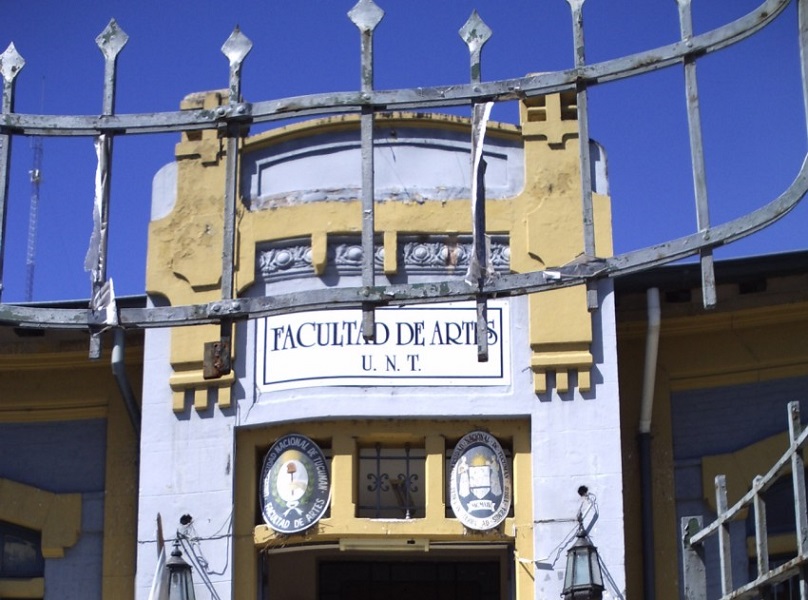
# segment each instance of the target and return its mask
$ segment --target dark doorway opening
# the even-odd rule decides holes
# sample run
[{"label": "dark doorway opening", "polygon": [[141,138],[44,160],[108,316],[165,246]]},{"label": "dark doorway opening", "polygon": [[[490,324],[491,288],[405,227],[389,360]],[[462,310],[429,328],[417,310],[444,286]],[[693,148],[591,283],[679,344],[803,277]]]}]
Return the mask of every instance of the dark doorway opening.
[{"label": "dark doorway opening", "polygon": [[360,561],[322,561],[318,569],[318,600],[501,600],[500,561],[488,561],[364,560]]}]

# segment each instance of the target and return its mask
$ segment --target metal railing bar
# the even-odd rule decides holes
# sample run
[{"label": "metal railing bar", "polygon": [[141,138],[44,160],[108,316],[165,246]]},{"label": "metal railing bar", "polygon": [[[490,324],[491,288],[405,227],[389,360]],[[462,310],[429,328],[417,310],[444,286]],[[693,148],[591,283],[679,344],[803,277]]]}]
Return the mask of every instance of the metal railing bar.
[{"label": "metal railing bar", "polygon": [[[234,297],[233,267],[234,263],[236,207],[238,200],[239,142],[243,129],[238,123],[229,124],[225,133],[227,139],[226,150],[223,237],[222,268],[222,279],[221,286],[223,299],[230,299]],[[236,27],[222,47],[221,51],[228,58],[229,66],[228,104],[231,109],[241,103],[241,88],[242,84],[241,69],[244,60],[252,48],[252,42]]]},{"label": "metal railing bar", "polygon": [[691,537],[691,545],[699,544],[715,532],[725,523],[733,519],[736,513],[752,502],[755,495],[764,491],[783,473],[785,469],[790,468],[791,457],[798,449],[805,445],[808,434],[808,428],[801,433],[767,473],[754,483],[752,489],[723,514],[719,515],[717,519]]},{"label": "metal railing bar", "polygon": [[[477,284],[480,290],[484,289],[488,266],[488,256],[486,240],[485,174],[486,162],[482,155],[485,132],[492,105],[491,103],[476,103],[472,105],[471,118],[470,162],[471,196],[470,200],[473,246],[466,281],[470,284]],[[472,85],[482,83],[482,67],[481,60],[483,48],[492,35],[492,31],[474,10],[459,31],[460,36],[468,47],[469,59],[470,81]],[[485,362],[489,359],[488,336],[487,301],[485,295],[477,295],[476,300],[476,330],[477,358],[479,362]]]},{"label": "metal railing bar", "polygon": [[[585,81],[579,80],[576,86],[576,103],[578,130],[583,233],[584,245],[584,256],[593,258],[596,256],[591,174],[591,161],[589,143],[588,101],[587,86]],[[574,58],[575,68],[580,71],[585,67],[585,48],[583,22],[583,5],[586,0],[566,0],[571,8],[573,28]],[[586,288],[587,306],[590,311],[597,309],[598,305],[598,296],[596,287],[590,282]]]},{"label": "metal railing bar", "polygon": [[799,573],[808,562],[808,555],[800,555],[779,566],[765,574],[723,596],[720,600],[742,600],[754,598],[760,598],[760,590],[777,584],[786,581]]},{"label": "metal railing bar", "polygon": [[0,132],[27,135],[62,136],[94,136],[100,133],[154,133],[214,128],[228,119],[241,119],[259,123],[324,113],[360,112],[364,108],[372,107],[375,111],[437,108],[466,105],[483,100],[498,101],[513,100],[563,91],[575,90],[580,82],[588,86],[641,74],[680,63],[687,57],[711,53],[747,38],[774,20],[792,0],[767,0],[756,9],[733,22],[685,41],[679,41],[647,51],[578,68],[481,83],[406,89],[373,91],[367,94],[355,91],[325,93],[238,105],[236,114],[231,114],[225,106],[215,109],[149,113],[105,115],[39,115],[8,112],[0,115]]},{"label": "metal railing bar", "polygon": [[[0,131],[0,297],[3,289],[3,271],[5,248],[5,237],[7,217],[7,203],[10,183],[9,172],[11,153],[12,136]],[[0,109],[4,114],[13,111],[14,103],[15,80],[25,62],[16,50],[12,43],[0,56],[0,74],[3,80],[2,85],[2,99],[0,103]]]},{"label": "metal railing bar", "polygon": [[670,241],[629,252],[606,259],[609,273],[613,275],[626,274],[691,256],[705,248],[714,248],[742,238],[766,227],[783,217],[796,207],[808,191],[808,156],[806,156],[796,178],[785,192],[767,204],[743,216],[719,225]]},{"label": "metal railing bar", "polygon": [[[327,310],[333,308],[360,308],[364,302],[372,302],[378,306],[396,306],[476,299],[479,288],[459,279],[449,281],[392,285],[368,289],[364,287],[315,290],[309,290],[302,294],[292,292],[271,297],[247,298],[193,305],[145,308],[119,308],[119,326],[126,328],[144,328],[218,323],[225,318],[236,320],[315,310]],[[7,304],[0,304],[0,323],[35,328],[87,328],[87,311],[75,309],[56,309]],[[520,286],[514,283],[510,292],[491,294],[492,298],[524,294],[528,290],[536,290],[580,284],[582,279],[558,284],[542,272],[518,274]],[[505,274],[504,278],[514,278]]]},{"label": "metal railing bar", "polygon": [[[223,132],[226,137],[226,151],[223,220],[223,234],[221,284],[221,296],[225,301],[235,297],[235,285],[234,276],[235,266],[237,205],[239,198],[239,182],[240,160],[239,141],[247,130],[239,120],[228,122]],[[229,61],[228,113],[234,114],[242,99],[242,66],[253,45],[251,40],[236,27],[220,49]],[[220,335],[218,352],[229,357],[232,338],[232,320],[223,318],[220,323]],[[229,373],[230,368],[229,361],[225,360],[219,367],[212,369],[208,375]]]},{"label": "metal railing bar", "polygon": [[[694,188],[696,207],[697,227],[699,231],[708,228],[710,223],[703,142],[697,77],[696,72],[696,59],[690,55],[684,59],[685,90]],[[703,305],[707,309],[714,308],[717,303],[713,255],[711,247],[700,251]],[[693,36],[691,0],[677,0],[682,40],[686,42]]]},{"label": "metal railing bar", "polygon": [[753,495],[753,504],[755,519],[755,530],[757,561],[757,572],[760,574],[768,573],[770,569],[768,546],[766,503],[762,495],[763,489],[763,478],[759,475],[754,478],[753,487],[759,491]]},{"label": "metal railing bar", "polygon": [[[107,283],[107,267],[109,228],[109,216],[113,147],[114,135],[110,132],[105,132],[98,135],[95,140],[97,159],[93,213],[93,230],[84,268],[91,273],[92,293],[89,308],[93,311],[107,310],[109,302],[114,302],[114,295],[104,287]],[[118,25],[113,18],[95,40],[104,57],[104,76],[102,110],[103,115],[113,115],[115,110],[117,59],[128,40],[128,36]],[[101,356],[101,341],[100,332],[93,330],[91,334],[89,356],[95,360]]]},{"label": "metal railing bar", "polygon": [[[486,163],[482,156],[482,149],[485,131],[491,108],[491,103],[475,105],[473,109],[471,156],[471,198],[473,238],[472,254],[466,279],[467,283],[477,286],[479,292],[484,291],[486,280],[489,276],[488,270],[489,260],[486,232],[485,178]],[[476,299],[476,331],[477,357],[479,362],[486,362],[489,356],[488,343],[488,309],[486,295],[478,292]]]},{"label": "metal railing bar", "polygon": [[721,523],[718,529],[720,576],[722,595],[728,594],[732,589],[732,573],[731,544],[729,528],[729,519],[723,519],[727,514],[728,510],[727,505],[727,494],[726,479],[725,475],[718,475],[715,479],[715,484],[716,510]]},{"label": "metal railing bar", "polygon": [[[375,287],[375,152],[374,147],[375,107],[371,105],[363,105],[360,118],[361,167],[362,186],[361,197],[362,214],[361,223],[362,267],[362,285],[366,290]],[[383,18],[385,12],[371,0],[360,0],[348,13],[348,18],[359,28],[360,36],[361,68],[360,81],[362,98],[368,97],[372,94],[374,86],[373,38],[375,29]],[[374,307],[372,303],[362,303],[362,335],[365,340],[375,340],[376,329]]]},{"label": "metal railing bar", "polygon": [[[795,518],[795,529],[798,555],[808,555],[808,517],[805,484],[805,465],[802,454],[802,446],[796,443],[801,436],[802,432],[799,403],[793,401],[789,406],[789,439],[794,450],[791,454],[791,465]],[[801,600],[808,600],[808,583],[804,577],[804,573],[800,573],[798,586]]]}]

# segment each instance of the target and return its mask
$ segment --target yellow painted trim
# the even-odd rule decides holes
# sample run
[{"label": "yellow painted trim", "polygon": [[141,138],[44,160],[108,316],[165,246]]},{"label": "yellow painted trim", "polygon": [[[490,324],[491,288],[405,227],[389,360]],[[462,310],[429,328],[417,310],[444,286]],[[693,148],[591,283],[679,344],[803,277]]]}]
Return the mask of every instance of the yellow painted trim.
[{"label": "yellow painted trim", "polygon": [[208,407],[208,387],[197,387],[193,389],[193,404],[194,408],[198,411],[205,411]]},{"label": "yellow painted trim", "polygon": [[57,494],[6,479],[0,478],[0,520],[41,532],[41,541],[42,553],[45,558],[62,558],[66,548],[72,547],[78,540],[81,530],[81,494]]},{"label": "yellow painted trim", "polygon": [[[797,551],[797,542],[795,533],[788,533],[768,536],[767,541],[769,555],[786,554],[791,554],[796,555]],[[747,552],[749,557],[757,557],[756,539],[753,535],[747,538]]]},{"label": "yellow painted trim", "polygon": [[586,369],[578,369],[578,386],[581,391],[587,391],[591,390],[591,371]]},{"label": "yellow painted trim", "polygon": [[110,400],[109,414],[107,420],[104,510],[102,592],[102,598],[134,598],[135,593],[134,586],[136,562],[137,517],[138,495],[138,476],[139,442],[121,398],[112,396]]},{"label": "yellow painted trim", "polygon": [[78,351],[58,352],[33,352],[10,354],[0,354],[0,371],[42,371],[44,363],[48,365],[49,369],[62,369],[79,368],[86,370],[100,369],[109,365],[109,358],[104,362],[102,357],[97,363],[88,363],[86,346],[82,353]]},{"label": "yellow painted trim", "polygon": [[32,578],[30,579],[0,579],[0,598],[35,599],[44,597],[45,589],[44,578]]},{"label": "yellow painted trim", "polygon": [[577,351],[555,352],[552,351],[548,352],[543,352],[539,354],[534,354],[531,360],[531,366],[535,368],[555,368],[563,366],[572,367],[590,367],[593,363],[593,356],[587,351]]},{"label": "yellow painted trim", "polygon": [[[514,516],[510,523],[506,521],[506,531],[512,532],[514,539],[514,543],[516,587],[516,598],[534,599],[535,593],[535,567],[532,562],[534,558],[533,501],[533,492],[532,453],[529,430],[512,437],[513,469],[513,490]],[[510,524],[511,529],[507,529]]]},{"label": "yellow painted trim", "polygon": [[[86,339],[81,340],[79,352],[73,336],[59,343],[46,337],[43,341],[36,337],[27,352],[22,352],[18,347],[13,355],[4,355],[0,345],[0,385],[3,391],[3,397],[0,406],[0,421],[22,423],[102,419],[107,417],[108,397],[110,393],[118,394],[110,373],[110,356],[108,352],[97,361],[88,361]],[[132,366],[142,364],[142,346],[136,337],[125,353],[125,363]],[[64,345],[64,352],[39,351],[44,347],[52,349]],[[101,383],[91,389],[87,387],[90,380]]]},{"label": "yellow painted trim", "polygon": [[53,409],[40,407],[14,410],[0,410],[0,415],[3,423],[22,423],[45,422],[77,420],[101,419],[106,417],[106,405],[102,406],[57,408]]},{"label": "yellow painted trim", "polygon": [[443,436],[432,434],[425,438],[424,445],[426,455],[425,474],[425,520],[432,522],[438,521],[445,518],[446,509],[445,486],[442,482],[446,481],[444,453],[445,443]]},{"label": "yellow painted trim", "polygon": [[534,390],[536,394],[545,393],[548,391],[547,379],[545,371],[535,371],[533,374],[533,378]]},{"label": "yellow painted trim", "polygon": [[556,387],[559,392],[567,392],[569,389],[569,382],[568,371],[564,370],[556,370]]},{"label": "yellow painted trim", "polygon": [[328,236],[326,232],[317,232],[311,234],[311,252],[312,264],[315,274],[319,276],[325,273],[327,266],[327,244]]},{"label": "yellow painted trim", "polygon": [[[523,134],[525,158],[525,189],[513,202],[513,218],[511,226],[511,269],[517,272],[527,272],[570,263],[580,256],[583,248],[583,219],[580,200],[581,184],[578,150],[579,145],[575,93],[564,93],[526,99],[520,105],[520,120]],[[549,389],[545,371],[556,371],[555,383],[558,390],[565,393],[570,388],[569,369],[587,372],[577,380],[583,392],[592,383],[588,372],[594,361],[591,355],[592,327],[584,287],[572,287],[529,295],[529,339],[533,353],[534,389],[535,393],[544,393]],[[609,256],[612,252],[611,210],[609,196],[594,194],[593,199],[593,218],[595,225],[595,247],[599,256]]]},{"label": "yellow painted trim", "polygon": [[394,275],[398,270],[397,256],[398,254],[398,231],[385,231],[383,240],[384,252],[384,264],[383,268],[386,275]]},{"label": "yellow painted trim", "polygon": [[218,403],[222,409],[231,406],[231,387],[235,381],[235,372],[233,371],[219,379],[209,380],[204,379],[201,368],[192,370],[175,372],[169,377],[169,384],[172,390],[172,407],[175,413],[185,411],[185,390],[193,390],[193,403],[196,410],[200,411],[208,409],[208,389],[218,389]]},{"label": "yellow painted trim", "polygon": [[[87,355],[89,342],[85,339],[52,340],[48,338],[34,338],[23,341],[0,343],[0,372],[45,371],[51,372],[55,369],[79,369],[86,371],[108,372],[111,355],[108,347],[97,361],[89,361]],[[127,338],[125,357],[127,364],[142,360],[143,345],[141,338]]]},{"label": "yellow painted trim", "polygon": [[703,389],[737,385],[788,378],[808,376],[808,363],[801,360],[795,364],[767,366],[763,365],[756,368],[740,369],[731,369],[721,373],[711,374],[681,376],[671,379],[671,391],[684,391],[694,389]]},{"label": "yellow painted trim", "polygon": [[354,437],[343,433],[334,435],[331,442],[333,455],[332,460],[331,517],[329,521],[341,522],[352,519],[356,509],[356,495],[350,474],[355,471],[356,441]]},{"label": "yellow painted trim", "polygon": [[220,386],[217,391],[217,403],[221,409],[231,408],[232,403],[232,387],[228,386]]},{"label": "yellow painted trim", "polygon": [[699,314],[697,318],[692,317],[688,318],[682,317],[662,320],[662,335],[667,336],[690,335],[713,331],[770,327],[775,325],[790,324],[801,321],[808,321],[808,303],[789,303],[781,305],[771,305],[742,310],[714,313]]}]

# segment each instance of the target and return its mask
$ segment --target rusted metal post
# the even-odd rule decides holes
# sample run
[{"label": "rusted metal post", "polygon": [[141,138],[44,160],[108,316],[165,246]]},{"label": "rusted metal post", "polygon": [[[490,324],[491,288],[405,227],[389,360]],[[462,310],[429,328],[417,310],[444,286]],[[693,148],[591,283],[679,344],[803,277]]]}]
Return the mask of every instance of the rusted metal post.
[{"label": "rusted metal post", "polygon": [[[698,88],[696,73],[696,62],[694,57],[688,56],[683,60],[685,79],[685,86],[692,165],[698,230],[703,231],[710,227],[710,222],[702,134]],[[713,254],[712,248],[704,248],[700,253],[703,305],[707,309],[714,308],[717,302]],[[693,36],[691,0],[677,0],[682,41],[687,44]]]},{"label": "rusted metal post", "polygon": [[[798,440],[802,433],[802,427],[800,417],[800,408],[798,402],[790,402],[788,406],[789,418],[789,437],[793,452],[791,456],[791,464],[793,488],[795,515],[795,529],[797,544],[797,552],[799,556],[805,556],[808,551],[808,517],[805,486],[805,466],[802,449],[796,447]],[[801,600],[808,600],[808,583],[804,569],[800,569],[799,586]]]},{"label": "rusted metal post", "polygon": [[701,543],[691,545],[691,537],[703,528],[703,520],[701,516],[691,516],[681,518],[684,591],[684,600],[706,600],[706,573],[704,559],[704,549]]},{"label": "rusted metal post", "polygon": [[[11,144],[12,136],[4,132],[0,137],[0,222],[1,226],[0,231],[0,296],[2,295],[3,285],[3,270],[5,246],[5,238],[7,215],[7,203],[9,188],[10,174]],[[2,104],[0,111],[4,115],[14,112],[14,90],[16,77],[25,64],[24,60],[17,50],[12,42],[0,56],[0,73],[3,79]]]},{"label": "rusted metal post", "polygon": [[[479,104],[474,102],[472,109],[471,156],[471,193],[473,250],[467,280],[471,284],[476,284],[481,290],[484,286],[488,267],[488,257],[486,237],[485,190],[484,178],[486,163],[482,156],[485,131],[492,103]],[[475,10],[458,32],[468,47],[470,56],[470,78],[472,85],[481,83],[481,50],[493,33]],[[476,335],[478,362],[486,362],[489,356],[488,345],[487,300],[481,293],[476,300],[476,316],[477,320]]]},{"label": "rusted metal post", "polygon": [[[720,575],[722,595],[728,595],[732,589],[732,573],[731,544],[729,526],[729,522],[723,522],[719,528],[717,534],[719,543]],[[728,508],[727,496],[726,479],[725,475],[719,475],[715,477],[716,497],[716,505],[717,515],[720,517],[726,513]]]},{"label": "rusted metal post", "polygon": [[[588,102],[587,85],[580,77],[576,85],[576,99],[579,145],[579,157],[583,221],[584,253],[588,260],[596,256],[594,225],[591,172],[591,158],[589,144],[588,113]],[[586,65],[583,23],[583,5],[586,0],[567,0],[572,12],[575,66],[578,71]],[[587,282],[587,306],[590,311],[597,309],[598,305],[597,285],[593,282]]]},{"label": "rusted metal post", "polygon": [[[369,292],[375,285],[375,247],[374,243],[375,225],[374,124],[375,119],[373,106],[369,104],[362,107],[360,126],[362,169],[362,286]],[[361,91],[363,98],[369,100],[374,85],[373,56],[373,32],[385,13],[371,0],[360,0],[347,15],[360,31],[361,61]],[[362,329],[364,340],[375,340],[375,317],[373,306],[366,302],[363,306]]]},{"label": "rusted metal post", "polygon": [[[90,307],[93,316],[97,321],[100,315],[106,315],[116,310],[111,285],[107,280],[107,253],[109,233],[109,216],[113,139],[112,133],[102,133],[95,138],[97,161],[93,215],[94,227],[85,263],[85,269],[91,272],[92,293]],[[116,72],[118,55],[128,41],[128,36],[119,26],[113,18],[96,38],[96,43],[104,57],[104,83],[102,107],[102,116],[112,116],[115,111]],[[96,326],[91,328],[90,348],[89,355],[91,359],[99,359],[101,352],[101,333]]]}]

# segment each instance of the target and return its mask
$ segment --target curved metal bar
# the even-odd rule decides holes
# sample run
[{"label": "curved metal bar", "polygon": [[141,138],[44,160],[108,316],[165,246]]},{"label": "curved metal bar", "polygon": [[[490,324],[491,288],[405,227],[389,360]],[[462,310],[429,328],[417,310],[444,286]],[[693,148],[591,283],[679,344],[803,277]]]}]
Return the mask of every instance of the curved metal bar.
[{"label": "curved metal bar", "polygon": [[743,40],[771,22],[784,10],[791,0],[766,0],[756,9],[737,20],[709,32],[648,51],[577,68],[489,82],[412,89],[325,93],[202,110],[93,116],[35,115],[12,113],[0,115],[0,133],[35,135],[91,136],[101,133],[152,133],[208,129],[233,120],[243,120],[254,123],[270,122],[289,118],[322,114],[360,112],[363,107],[371,107],[375,110],[404,110],[412,108],[426,109],[470,104],[481,100],[504,101],[574,89],[579,82],[589,85],[625,78],[677,64],[686,58],[711,53]]},{"label": "curved metal bar", "polygon": [[760,230],[770,225],[786,215],[808,194],[808,154],[795,179],[786,191],[774,200],[752,212],[727,222],[690,235],[656,245],[626,253],[606,259],[608,272],[612,275],[625,274],[674,261],[690,256],[704,249],[713,248],[735,241]]},{"label": "curved metal bar", "polygon": [[[220,323],[222,319],[239,320],[314,310],[345,308],[358,308],[369,303],[378,306],[394,306],[466,300],[475,300],[481,293],[490,298],[513,296],[582,284],[588,281],[617,276],[681,259],[696,254],[704,249],[719,246],[758,231],[785,216],[808,194],[808,156],[806,156],[798,175],[786,191],[774,200],[753,212],[728,222],[678,239],[604,259],[584,260],[546,271],[503,275],[487,283],[483,290],[460,279],[427,283],[317,290],[309,290],[302,294],[296,292],[267,297],[215,301],[207,304],[167,307],[119,309],[119,327],[131,329]],[[33,328],[83,329],[99,323],[94,314],[86,309],[68,309],[0,304],[0,323]]]}]

